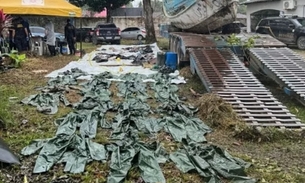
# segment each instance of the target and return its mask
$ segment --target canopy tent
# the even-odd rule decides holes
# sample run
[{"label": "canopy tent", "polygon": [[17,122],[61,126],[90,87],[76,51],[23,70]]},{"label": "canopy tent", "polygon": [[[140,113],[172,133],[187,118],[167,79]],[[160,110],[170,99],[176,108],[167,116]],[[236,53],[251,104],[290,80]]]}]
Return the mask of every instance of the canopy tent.
[{"label": "canopy tent", "polygon": [[82,16],[82,12],[81,8],[79,8],[71,4],[65,0],[0,0],[0,9],[3,9],[4,13],[7,14],[29,15],[47,15],[52,16],[71,17],[80,17]]}]

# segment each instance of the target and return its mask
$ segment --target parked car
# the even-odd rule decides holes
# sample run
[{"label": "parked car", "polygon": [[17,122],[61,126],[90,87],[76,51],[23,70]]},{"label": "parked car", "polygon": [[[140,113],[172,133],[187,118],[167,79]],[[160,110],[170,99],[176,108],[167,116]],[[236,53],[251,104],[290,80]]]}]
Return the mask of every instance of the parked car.
[{"label": "parked car", "polygon": [[116,44],[120,44],[121,41],[120,30],[114,23],[103,23],[105,24],[100,24],[95,27],[94,32],[92,38],[92,43],[96,45],[97,44],[101,42],[106,42]]},{"label": "parked car", "polygon": [[225,34],[237,33],[246,32],[246,25],[245,25],[239,21],[236,21],[230,24],[228,24],[222,27],[222,33]]},{"label": "parked car", "polygon": [[145,28],[139,27],[128,27],[121,31],[121,37],[124,39],[135,39],[140,40],[145,39],[146,35],[146,31]]},{"label": "parked car", "polygon": [[[36,36],[45,37],[45,29],[44,27],[34,26],[30,26],[30,30],[32,34],[32,36]],[[56,32],[55,31],[56,40],[59,42],[65,42],[65,38],[64,34]]]},{"label": "parked car", "polygon": [[245,25],[239,21],[235,21],[231,23],[230,23],[219,28],[212,31],[211,32],[226,34],[230,34],[234,33],[238,34],[242,32],[246,32],[246,25]]},{"label": "parked car", "polygon": [[298,49],[305,50],[305,18],[301,18],[297,16],[282,16],[280,17],[271,17],[265,18],[260,21],[256,27],[256,33],[267,34],[269,34],[277,39],[282,42],[288,45],[297,45]]},{"label": "parked car", "polygon": [[[76,41],[80,41],[81,40],[87,43],[91,42],[92,41],[92,37],[94,33],[94,28],[90,28],[86,27],[88,28],[77,28],[76,31]],[[81,38],[82,36],[82,40]]]}]

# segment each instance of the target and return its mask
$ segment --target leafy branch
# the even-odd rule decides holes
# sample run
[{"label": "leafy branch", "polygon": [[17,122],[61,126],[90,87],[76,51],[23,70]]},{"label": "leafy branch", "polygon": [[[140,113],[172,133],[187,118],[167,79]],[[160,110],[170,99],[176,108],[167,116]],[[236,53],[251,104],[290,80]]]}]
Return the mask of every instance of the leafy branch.
[{"label": "leafy branch", "polygon": [[236,34],[231,34],[226,40],[228,44],[232,46],[237,45],[239,45],[246,49],[253,48],[255,43],[255,39],[259,38],[259,36],[253,36],[245,40],[243,40],[235,35]]},{"label": "leafy branch", "polygon": [[26,59],[26,54],[18,54],[18,51],[14,50],[12,50],[11,53],[4,53],[0,55],[2,57],[7,57],[11,58],[14,62],[15,67],[18,68],[22,65],[20,64],[23,63]]}]

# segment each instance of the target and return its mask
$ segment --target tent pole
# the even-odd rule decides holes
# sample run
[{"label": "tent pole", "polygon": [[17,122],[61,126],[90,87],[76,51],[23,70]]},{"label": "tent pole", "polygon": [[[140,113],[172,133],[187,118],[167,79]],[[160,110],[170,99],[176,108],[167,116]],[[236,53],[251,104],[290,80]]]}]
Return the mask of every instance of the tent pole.
[{"label": "tent pole", "polygon": [[83,57],[82,46],[82,16],[80,19],[80,57],[82,58]]}]

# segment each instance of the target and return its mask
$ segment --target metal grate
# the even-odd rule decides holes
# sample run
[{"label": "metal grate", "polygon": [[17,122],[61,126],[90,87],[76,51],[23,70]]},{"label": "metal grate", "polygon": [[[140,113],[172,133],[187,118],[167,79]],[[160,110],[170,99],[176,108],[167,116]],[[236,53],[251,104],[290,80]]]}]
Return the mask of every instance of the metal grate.
[{"label": "metal grate", "polygon": [[290,94],[292,95],[304,105],[305,105],[305,60],[290,49],[289,48],[263,49],[255,48],[250,50],[250,58],[259,65],[262,70],[271,78],[275,81],[282,87],[286,87],[291,90]]},{"label": "metal grate", "polygon": [[[272,93],[259,82],[255,77],[242,63],[230,50],[226,49],[222,50],[212,49],[208,50],[203,49],[199,50],[191,50],[191,61],[194,68],[203,82],[204,83],[208,82],[212,85],[207,89],[211,92],[214,92],[231,104],[240,117],[242,117],[249,125],[258,126],[269,126],[283,128],[305,128],[305,124],[302,124],[300,120],[295,117],[295,115],[291,114],[287,108],[280,103],[277,99],[273,97]],[[204,73],[209,71],[214,72],[214,76],[208,77],[210,76]],[[215,78],[222,82],[222,85],[219,85]],[[209,65],[213,62],[212,66]],[[214,85],[214,83],[218,84]]]}]

